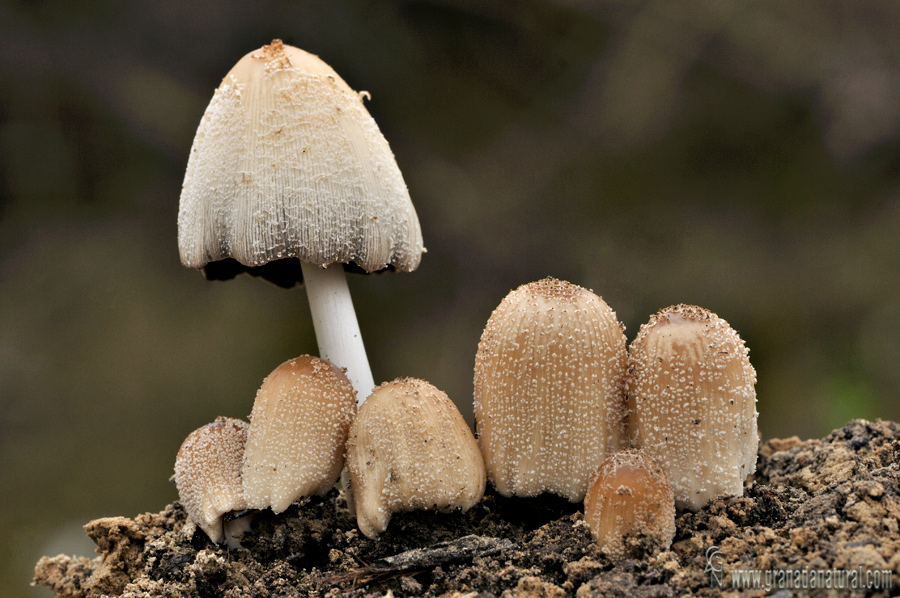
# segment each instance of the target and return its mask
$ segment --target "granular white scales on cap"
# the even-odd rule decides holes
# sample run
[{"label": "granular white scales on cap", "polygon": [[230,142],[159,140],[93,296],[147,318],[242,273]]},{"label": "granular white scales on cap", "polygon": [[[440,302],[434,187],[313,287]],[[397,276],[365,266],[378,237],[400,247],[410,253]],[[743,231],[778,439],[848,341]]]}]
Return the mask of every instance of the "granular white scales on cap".
[{"label": "granular white scales on cap", "polygon": [[629,432],[633,444],[649,453],[667,472],[673,487],[676,506],[680,509],[698,510],[712,498],[721,494],[743,495],[743,482],[755,469],[759,442],[755,393],[756,373],[750,362],[748,349],[736,331],[724,320],[706,309],[691,305],[680,304],[663,309],[643,325],[630,347],[626,384],[629,412]]},{"label": "granular white scales on cap", "polygon": [[613,310],[598,296],[584,288],[552,277],[521,286],[507,295],[491,315],[480,340],[475,363],[474,392],[476,426],[489,480],[503,496],[535,496],[544,492],[554,493],[576,502],[584,499],[590,479],[605,457],[624,447],[626,338]]},{"label": "granular white scales on cap", "polygon": [[183,442],[177,454],[174,480],[182,503],[188,515],[208,536],[214,543],[221,543],[227,539],[232,540],[229,530],[223,527],[223,515],[233,511],[240,511],[247,508],[242,485],[241,472],[248,425],[243,421],[231,418],[219,417],[215,421],[192,432]]},{"label": "granular white scales on cap", "polygon": [[479,502],[484,492],[486,476],[481,454],[472,433],[453,401],[444,393],[426,381],[412,378],[399,378],[379,386],[365,402],[352,426],[347,444],[347,463],[354,491],[357,521],[360,529],[366,536],[373,538],[385,531],[393,513],[414,510],[467,510]]},{"label": "granular white scales on cap", "polygon": [[341,265],[368,272],[389,268],[410,272],[418,266],[424,249],[419,222],[402,176],[388,144],[363,104],[364,93],[357,93],[320,58],[277,40],[243,57],[223,79],[204,114],[194,140],[183,185],[178,218],[178,243],[182,261],[187,267],[202,268],[209,278],[229,278],[245,270],[287,287],[304,278],[309,296],[322,357],[346,369],[362,399],[374,386]]},{"label": "granular white scales on cap", "polygon": [[356,413],[356,400],[351,384],[342,371],[329,362],[316,357],[304,355],[281,364],[263,382],[254,402],[243,461],[242,476],[244,494],[248,508],[261,509],[269,507],[276,513],[282,512],[298,499],[315,494],[323,495],[336,483],[344,464],[344,449],[350,427]]}]

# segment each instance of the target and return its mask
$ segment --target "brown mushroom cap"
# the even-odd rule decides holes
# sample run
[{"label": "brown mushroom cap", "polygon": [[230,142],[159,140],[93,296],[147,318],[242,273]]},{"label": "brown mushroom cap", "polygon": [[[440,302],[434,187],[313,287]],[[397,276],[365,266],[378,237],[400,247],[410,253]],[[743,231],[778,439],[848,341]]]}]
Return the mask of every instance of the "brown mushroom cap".
[{"label": "brown mushroom cap", "polygon": [[412,378],[402,378],[378,386],[361,406],[347,442],[348,463],[355,500],[358,526],[367,537],[375,537],[386,529],[392,513],[420,509],[443,510],[453,508],[467,510],[481,499],[485,485],[485,470],[481,455],[471,431],[456,407],[446,394],[427,382]]},{"label": "brown mushroom cap", "polygon": [[337,481],[344,463],[344,446],[356,409],[355,391],[342,371],[329,362],[312,356],[302,356],[283,363],[266,378],[259,390],[253,407],[242,469],[244,493],[249,508],[262,509],[269,507],[276,513],[282,512],[298,498],[327,492]]},{"label": "brown mushroom cap", "polygon": [[244,421],[219,416],[215,421],[192,432],[181,445],[176,458],[175,469],[175,483],[182,503],[189,517],[216,543],[221,543],[225,540],[222,515],[247,508],[241,481],[242,462],[248,426]]},{"label": "brown mushroom cap", "polygon": [[521,286],[507,295],[491,315],[480,341],[475,361],[475,416],[478,435],[489,479],[502,495],[532,496],[548,491],[577,502],[583,499],[591,477],[605,457],[624,445],[624,374],[626,358],[626,338],[614,312],[601,298],[588,290],[567,282],[549,278]]},{"label": "brown mushroom cap", "polygon": [[399,169],[386,140],[363,105],[362,96],[351,89],[327,64],[313,55],[277,40],[243,57],[224,78],[206,110],[195,137],[182,190],[178,221],[179,248],[183,264],[225,279],[245,268],[285,285],[300,278],[297,260],[288,261],[296,271],[286,275],[284,258],[296,258],[315,265],[351,262],[367,273],[389,267],[407,271],[415,270],[424,251],[418,219]]},{"label": "brown mushroom cap", "polygon": [[727,322],[705,308],[681,304],[661,310],[642,326],[630,348],[626,383],[629,411],[629,432],[634,446],[643,448],[665,468],[672,483],[678,508],[697,510],[717,495],[726,493],[742,495],[744,480],[755,470],[758,441],[755,383],[756,373],[749,360],[749,352],[743,341]]},{"label": "brown mushroom cap", "polygon": [[675,510],[673,490],[664,469],[645,452],[638,450],[627,450],[612,455],[602,463],[592,481],[585,499],[585,518],[598,545],[615,563],[629,556],[631,543],[640,539],[649,540],[651,550],[664,550],[670,548],[675,532]]}]

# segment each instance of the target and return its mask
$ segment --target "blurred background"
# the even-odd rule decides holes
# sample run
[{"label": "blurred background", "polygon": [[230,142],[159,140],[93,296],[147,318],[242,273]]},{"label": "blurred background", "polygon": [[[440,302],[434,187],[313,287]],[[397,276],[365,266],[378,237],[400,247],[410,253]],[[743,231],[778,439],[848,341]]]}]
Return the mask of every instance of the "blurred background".
[{"label": "blurred background", "polygon": [[177,448],[189,432],[221,415],[246,417],[262,378],[285,359],[316,350],[305,294],[246,277],[214,283],[179,265],[175,226],[180,188],[195,128],[217,84],[238,58],[276,37],[321,56],[354,88],[372,93],[367,105],[393,148],[418,211],[428,251],[416,273],[350,278],[376,381],[407,375],[425,378],[447,392],[470,418],[474,357],[480,333],[492,310],[512,287],[550,275],[592,288],[616,310],[630,340],[652,312],[678,302],[698,303],[728,320],[747,342],[757,372],[761,436],[820,437],[854,417],[900,419],[900,5],[893,1],[632,1],[525,0],[497,3],[460,0],[353,2],[102,0],[77,2],[0,2],[0,496],[0,595],[13,597],[50,595],[27,584],[41,554],[94,554],[81,526],[92,518],[160,510],[177,495],[169,481]]}]

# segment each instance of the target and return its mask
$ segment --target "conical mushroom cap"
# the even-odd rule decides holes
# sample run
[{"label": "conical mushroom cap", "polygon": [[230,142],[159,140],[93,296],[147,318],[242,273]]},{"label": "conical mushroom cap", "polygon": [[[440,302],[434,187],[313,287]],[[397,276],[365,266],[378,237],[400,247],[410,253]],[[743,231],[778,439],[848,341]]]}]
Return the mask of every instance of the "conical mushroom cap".
[{"label": "conical mushroom cap", "polygon": [[313,55],[277,40],[243,57],[223,79],[204,114],[193,143],[182,190],[178,220],[179,251],[184,266],[203,269],[209,263],[230,258],[251,269],[284,258],[298,258],[311,264],[353,263],[368,273],[390,266],[407,272],[416,269],[424,250],[419,222],[407,189],[388,143],[363,105],[362,96],[351,89],[326,63]]},{"label": "conical mushroom cap", "polygon": [[194,431],[185,439],[177,454],[175,468],[175,481],[181,501],[190,518],[217,544],[225,540],[222,516],[226,513],[246,508],[241,479],[242,463],[248,425],[241,420],[219,417],[213,422]]}]

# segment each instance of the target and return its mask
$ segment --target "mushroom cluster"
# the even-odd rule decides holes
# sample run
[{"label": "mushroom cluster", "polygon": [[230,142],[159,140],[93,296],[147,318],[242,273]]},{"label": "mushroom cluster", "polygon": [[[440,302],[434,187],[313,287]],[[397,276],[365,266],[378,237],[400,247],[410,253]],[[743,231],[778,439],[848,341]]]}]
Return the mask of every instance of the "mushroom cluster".
[{"label": "mushroom cluster", "polygon": [[302,356],[283,363],[266,378],[258,392],[253,407],[250,424],[238,419],[221,417],[191,433],[184,441],[176,457],[174,481],[189,517],[216,543],[226,542],[236,547],[241,534],[249,525],[248,516],[235,517],[246,510],[270,508],[278,514],[298,499],[315,494],[323,494],[333,486],[340,475],[344,462],[344,447],[356,409],[355,393],[344,373],[329,362],[312,356]]},{"label": "mushroom cluster", "polygon": [[216,543],[226,541],[234,547],[246,528],[228,527],[237,512],[270,508],[277,515],[302,498],[324,494],[335,485],[347,460],[353,491],[346,496],[353,504],[360,530],[372,539],[386,529],[392,513],[419,509],[467,511],[482,498],[486,480],[484,464],[474,436],[454,403],[444,393],[426,381],[404,377],[378,386],[357,412],[355,392],[343,371],[324,359],[306,355],[282,363],[265,380],[257,393],[249,423],[222,417],[188,435],[177,455],[174,480],[189,517]]},{"label": "mushroom cluster", "polygon": [[190,434],[177,453],[174,481],[189,517],[214,542],[236,545],[254,510],[283,511],[302,498],[327,492],[341,477],[349,507],[364,535],[374,538],[386,530],[393,513],[417,509],[466,510],[481,500],[487,481],[504,497],[553,493],[584,505],[585,519],[600,548],[616,563],[641,544],[663,550],[673,542],[675,508],[696,510],[721,493],[742,494],[745,478],[755,470],[758,439],[754,372],[743,340],[723,319],[698,306],[674,305],[652,316],[628,347],[623,326],[603,299],[586,288],[549,277],[512,290],[491,314],[476,350],[474,376],[475,436],[448,395],[423,380],[402,377],[375,387],[343,271],[415,270],[424,251],[418,219],[389,146],[357,94],[321,59],[277,40],[241,58],[216,91],[196,133],[185,178],[178,217],[179,248],[184,265],[202,269],[208,278],[225,279],[245,271],[285,286],[305,282],[321,357],[303,356],[282,363],[261,383],[248,423],[223,416]]},{"label": "mushroom cluster", "polygon": [[[350,510],[357,512],[360,528],[372,537],[385,530],[392,511],[420,508],[468,508],[480,500],[485,484],[484,465],[473,436],[455,405],[440,391],[424,381],[405,379],[375,387],[343,271],[415,270],[424,252],[420,224],[390,147],[362,103],[369,94],[355,92],[329,66],[317,57],[276,40],[240,59],[216,90],[195,135],[182,190],[178,219],[179,252],[184,266],[202,269],[208,279],[228,279],[244,271],[287,287],[302,281],[306,287],[321,358],[304,356],[284,362],[264,380],[253,405],[250,424],[223,417],[189,435],[176,458],[176,485],[190,517],[214,542],[237,541],[224,528],[235,511],[270,508],[278,514],[303,497],[327,492],[342,474],[347,451],[353,465],[343,478]],[[365,406],[347,444],[358,406],[371,393],[372,404]],[[350,477],[360,490],[354,498]],[[388,478],[374,474],[390,470]]]},{"label": "mushroom cluster", "polygon": [[704,308],[680,304],[662,310],[645,323],[626,352],[624,329],[606,303],[588,290],[550,277],[520,287],[505,297],[489,318],[476,353],[474,391],[476,428],[489,479],[499,494],[527,496],[549,491],[575,502],[584,500],[586,520],[598,543],[613,561],[625,557],[627,536],[638,530],[657,548],[669,547],[674,533],[675,508],[697,510],[716,496],[728,493],[741,496],[745,479],[755,470],[758,439],[755,387],[756,376],[742,338],[722,319]]}]

